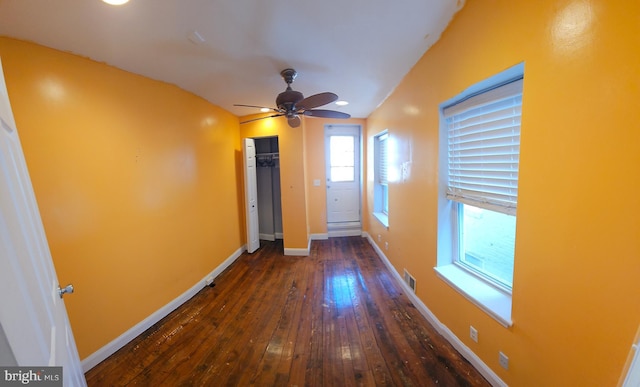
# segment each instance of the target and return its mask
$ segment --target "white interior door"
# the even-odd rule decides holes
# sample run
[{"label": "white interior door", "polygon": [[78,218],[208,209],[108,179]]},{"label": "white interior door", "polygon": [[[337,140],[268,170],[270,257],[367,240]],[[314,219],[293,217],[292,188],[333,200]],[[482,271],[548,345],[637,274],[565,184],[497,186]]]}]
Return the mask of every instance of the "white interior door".
[{"label": "white interior door", "polygon": [[82,386],[86,384],[63,300],[58,293],[58,282],[18,135],[0,63],[0,230],[0,283],[2,287],[0,294],[0,321],[18,366],[62,366],[64,386]]},{"label": "white interior door", "polygon": [[333,125],[325,127],[327,190],[327,223],[352,223],[358,227],[360,222],[360,127],[355,125]]},{"label": "white interior door", "polygon": [[256,152],[254,139],[246,138],[243,141],[243,151],[245,186],[245,205],[247,237],[247,251],[250,253],[254,252],[260,247],[259,234],[259,218],[258,213],[257,190],[256,159]]}]

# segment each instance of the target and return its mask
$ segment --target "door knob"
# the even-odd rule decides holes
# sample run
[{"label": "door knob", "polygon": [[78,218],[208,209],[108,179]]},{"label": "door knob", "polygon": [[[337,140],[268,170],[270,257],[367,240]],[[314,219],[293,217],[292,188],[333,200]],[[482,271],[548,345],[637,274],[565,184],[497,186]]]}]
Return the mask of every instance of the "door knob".
[{"label": "door knob", "polygon": [[62,289],[59,285],[58,288],[58,293],[61,299],[62,298],[65,293],[72,293],[74,292],[74,288],[72,284],[70,284],[63,288]]}]

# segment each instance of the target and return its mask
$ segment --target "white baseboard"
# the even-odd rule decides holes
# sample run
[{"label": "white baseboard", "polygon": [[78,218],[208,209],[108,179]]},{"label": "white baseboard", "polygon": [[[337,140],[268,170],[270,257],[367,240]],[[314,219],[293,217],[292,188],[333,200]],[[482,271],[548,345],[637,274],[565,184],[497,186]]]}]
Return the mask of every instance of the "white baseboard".
[{"label": "white baseboard", "polygon": [[356,221],[354,222],[328,222],[327,225],[327,229],[330,230],[351,229],[361,229],[362,227],[361,228],[362,223],[360,221]]},{"label": "white baseboard", "polygon": [[291,256],[309,256],[310,254],[310,250],[312,238],[308,237],[308,244],[306,248],[284,248],[284,255]]},{"label": "white baseboard", "polygon": [[259,238],[260,240],[275,241],[276,239],[276,235],[274,234],[269,234],[259,233]]},{"label": "white baseboard", "polygon": [[360,236],[362,235],[362,231],[358,229],[356,230],[333,230],[328,232],[328,236],[331,237],[341,237],[356,236]]},{"label": "white baseboard", "polygon": [[83,371],[86,372],[107,358],[135,338],[173,311],[200,291],[203,287],[207,286],[206,279],[211,277],[215,278],[238,258],[246,249],[246,245],[243,245],[230,256],[221,264],[185,292],[128,330],[124,333],[81,361]]},{"label": "white baseboard", "polygon": [[358,236],[362,236],[361,222],[342,222],[338,223],[327,223],[328,237],[337,237]]},{"label": "white baseboard", "polygon": [[315,234],[311,234],[310,237],[311,240],[325,240],[329,238],[329,237],[328,233],[319,233]]},{"label": "white baseboard", "polygon": [[490,368],[468,347],[445,325],[441,323],[438,319],[417,296],[410,287],[406,284],[401,276],[382,251],[367,233],[366,237],[371,245],[384,263],[391,272],[406,294],[419,311],[453,347],[465,357],[489,382],[493,386],[507,387],[506,383],[500,379],[498,375]]},{"label": "white baseboard", "polygon": [[310,255],[310,251],[309,249],[299,248],[284,248],[284,255],[291,256],[308,256]]}]

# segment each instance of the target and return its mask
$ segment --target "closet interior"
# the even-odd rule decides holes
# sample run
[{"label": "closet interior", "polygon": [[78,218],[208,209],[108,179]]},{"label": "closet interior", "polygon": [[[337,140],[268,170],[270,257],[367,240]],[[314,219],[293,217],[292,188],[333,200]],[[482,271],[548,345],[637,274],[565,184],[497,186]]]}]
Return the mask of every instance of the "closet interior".
[{"label": "closet interior", "polygon": [[281,191],[280,182],[280,171],[278,137],[268,137],[264,138],[255,138],[256,160],[257,194],[258,200],[259,234],[259,239],[272,241],[283,238],[282,223]]}]

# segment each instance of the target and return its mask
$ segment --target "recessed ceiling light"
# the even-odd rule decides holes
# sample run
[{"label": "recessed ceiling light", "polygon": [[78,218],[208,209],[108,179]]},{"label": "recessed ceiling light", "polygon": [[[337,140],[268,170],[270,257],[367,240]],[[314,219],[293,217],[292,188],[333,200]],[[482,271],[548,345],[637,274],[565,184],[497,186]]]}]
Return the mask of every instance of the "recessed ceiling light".
[{"label": "recessed ceiling light", "polygon": [[187,35],[188,40],[197,45],[205,42],[205,40],[204,38],[198,31],[194,30]]},{"label": "recessed ceiling light", "polygon": [[128,2],[130,0],[101,0],[104,2],[111,5],[122,5]]},{"label": "recessed ceiling light", "polygon": [[345,106],[349,104],[349,102],[347,101],[342,100],[335,102],[336,105],[341,106]]},{"label": "recessed ceiling light", "polygon": [[272,110],[269,108],[264,107],[259,110],[262,112],[268,112]]}]

